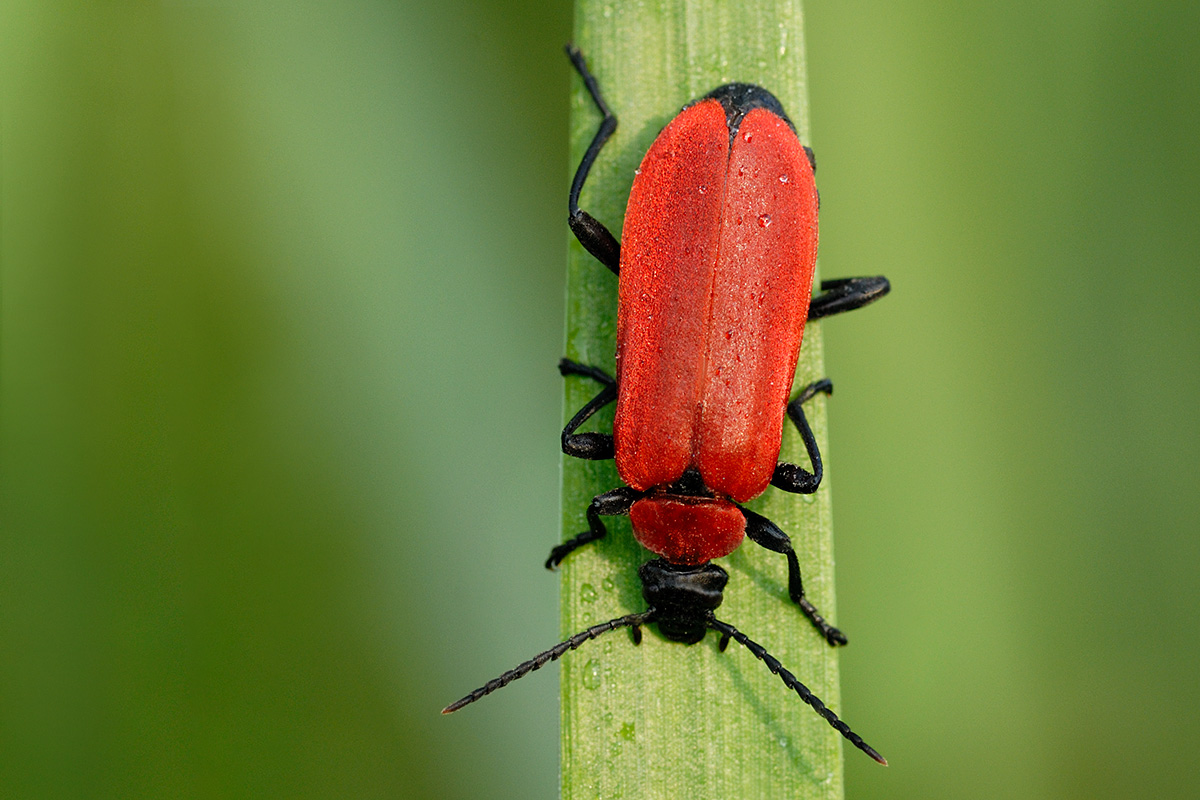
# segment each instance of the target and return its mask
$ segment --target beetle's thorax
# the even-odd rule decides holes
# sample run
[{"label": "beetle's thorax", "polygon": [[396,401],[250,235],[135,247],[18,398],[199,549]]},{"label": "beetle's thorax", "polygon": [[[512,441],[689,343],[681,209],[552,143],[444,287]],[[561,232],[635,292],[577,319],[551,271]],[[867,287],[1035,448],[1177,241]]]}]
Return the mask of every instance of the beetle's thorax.
[{"label": "beetle's thorax", "polygon": [[635,537],[644,547],[674,565],[696,566],[729,554],[739,546],[745,536],[745,518],[741,510],[728,499],[707,491],[685,491],[697,487],[682,486],[678,483],[652,490],[632,504],[629,514]]}]

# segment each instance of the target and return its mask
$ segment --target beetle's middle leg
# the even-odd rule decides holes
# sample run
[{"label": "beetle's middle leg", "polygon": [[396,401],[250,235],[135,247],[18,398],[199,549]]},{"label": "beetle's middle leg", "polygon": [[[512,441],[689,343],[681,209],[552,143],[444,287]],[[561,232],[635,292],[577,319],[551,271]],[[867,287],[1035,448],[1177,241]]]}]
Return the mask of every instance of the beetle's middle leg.
[{"label": "beetle's middle leg", "polygon": [[857,309],[875,301],[887,294],[890,290],[890,282],[883,276],[850,278],[821,281],[821,293],[811,299],[807,319],[809,321]]},{"label": "beetle's middle leg", "polygon": [[597,411],[615,400],[617,396],[616,382],[613,378],[599,368],[583,365],[565,358],[559,361],[559,370],[562,375],[578,375],[595,379],[604,385],[602,391],[577,412],[562,431],[561,438],[562,451],[569,456],[589,460],[606,460],[614,457],[613,435],[592,432],[574,433],[578,428]]},{"label": "beetle's middle leg", "polygon": [[806,451],[812,466],[812,473],[795,464],[784,462],[777,463],[771,482],[773,486],[792,493],[809,494],[816,492],[823,477],[823,467],[820,453],[814,436],[803,411],[803,404],[818,393],[832,394],[833,388],[832,382],[827,378],[807,385],[798,396],[787,405],[787,413],[795,425],[805,445]]}]

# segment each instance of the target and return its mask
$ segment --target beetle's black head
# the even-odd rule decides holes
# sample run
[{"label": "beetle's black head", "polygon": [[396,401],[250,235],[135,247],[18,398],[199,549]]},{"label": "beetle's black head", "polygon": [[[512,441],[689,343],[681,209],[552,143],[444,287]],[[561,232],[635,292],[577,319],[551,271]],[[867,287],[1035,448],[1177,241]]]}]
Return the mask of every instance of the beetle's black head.
[{"label": "beetle's black head", "polygon": [[731,639],[744,646],[849,741],[880,763],[886,765],[886,761],[856,734],[760,645],[729,624],[715,618],[713,611],[721,604],[728,575],[724,569],[710,563],[693,567],[673,565],[663,559],[656,559],[642,565],[639,570],[644,596],[650,607],[646,611],[617,618],[590,627],[508,671],[443,709],[443,714],[451,713],[497,690],[605,633],[627,627],[634,632],[635,643],[640,640],[640,626],[656,622],[661,633],[668,639],[686,644],[694,644],[702,640],[710,628],[722,634],[721,650]]},{"label": "beetle's black head", "polygon": [[728,573],[720,567],[710,563],[699,566],[678,566],[661,559],[655,559],[642,565],[639,570],[644,597],[653,611],[653,620],[666,638],[687,644],[697,643],[704,638],[712,611],[719,607],[723,599],[723,590],[728,580]]}]

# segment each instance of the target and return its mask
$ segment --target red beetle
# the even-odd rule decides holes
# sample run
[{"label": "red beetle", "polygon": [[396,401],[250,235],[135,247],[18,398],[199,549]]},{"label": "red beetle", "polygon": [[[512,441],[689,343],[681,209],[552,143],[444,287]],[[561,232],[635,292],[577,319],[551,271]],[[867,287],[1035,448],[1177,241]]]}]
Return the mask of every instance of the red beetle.
[{"label": "red beetle", "polygon": [[[605,388],[573,417],[561,434],[564,454],[591,460],[614,458],[625,485],[594,497],[587,511],[589,530],[554,548],[545,566],[553,569],[572,551],[607,534],[600,517],[629,514],[636,539],[658,557],[639,568],[648,610],[591,627],[496,679],[445,709],[446,714],[478,699],[605,632],[628,626],[640,642],[640,625],[654,623],[666,638],[690,645],[702,640],[709,629],[720,632],[722,651],[731,638],[744,645],[853,744],[881,763],[887,763],[762,647],[714,615],[729,575],[710,561],[733,552],[745,537],[789,559],[789,594],[832,646],[847,643],[844,635],[826,621],[804,595],[798,559],[786,534],[764,517],[740,506],[773,485],[788,492],[815,493],[823,476],[820,454],[802,405],[818,392],[832,393],[828,379],[812,383],[788,402],[806,320],[856,309],[886,294],[890,285],[882,276],[822,282],[822,295],[810,298],[817,251],[818,197],[812,151],[802,145],[778,100],[768,91],[752,84],[728,83],[686,106],[661,132],[642,161],[630,193],[621,243],[577,203],[590,168],[617,124],[577,48],[566,49],[604,118],[576,173],[569,196],[570,228],[585,248],[620,277],[615,379],[601,370],[563,359],[560,372],[597,379]],[[802,436],[813,470],[778,461],[785,412]],[[595,411],[616,400],[613,434],[575,432]]]}]

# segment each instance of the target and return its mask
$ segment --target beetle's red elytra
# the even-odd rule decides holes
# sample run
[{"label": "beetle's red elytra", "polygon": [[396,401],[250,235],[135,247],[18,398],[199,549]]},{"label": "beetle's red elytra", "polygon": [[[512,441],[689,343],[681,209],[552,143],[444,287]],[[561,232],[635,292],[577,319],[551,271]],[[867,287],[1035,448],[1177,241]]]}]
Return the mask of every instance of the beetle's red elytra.
[{"label": "beetle's red elytra", "polygon": [[[717,497],[707,502],[711,523],[680,526],[675,535],[645,531],[638,523],[651,515],[638,507],[678,502],[653,494],[635,502],[632,517],[639,543],[673,563],[700,563],[729,554],[742,540],[728,535],[729,499],[742,503],[761,494],[771,480],[779,454],[784,414],[806,321],[817,250],[817,195],[811,163],[787,121],[765,107],[754,107],[730,127],[723,99],[738,113],[736,92],[721,92],[685,108],[656,138],[633,181],[622,234],[616,358],[618,394],[613,433],[618,472],[627,485],[642,491],[675,483],[692,467]],[[703,514],[703,503],[692,508],[690,518]]]},{"label": "beetle's red elytra", "polygon": [[[450,714],[604,633],[628,626],[640,643],[642,625],[654,624],[667,640],[693,645],[717,630],[722,651],[731,639],[746,647],[846,739],[883,765],[885,761],[760,645],[717,616],[729,574],[711,561],[733,552],[746,538],[788,559],[788,594],[831,646],[846,644],[846,636],[826,621],[804,594],[798,558],[786,533],[768,519],[741,506],[772,486],[792,493],[816,493],[823,475],[821,456],[803,407],[816,394],[833,392],[828,378],[810,383],[789,400],[806,321],[860,308],[886,294],[891,286],[883,276],[824,281],[816,298],[811,294],[817,254],[819,201],[812,150],[802,145],[778,100],[767,89],[748,83],[727,83],[688,105],[662,130],[644,157],[631,187],[621,241],[578,205],[590,168],[618,125],[580,51],[568,45],[567,52],[603,118],[573,180],[568,201],[570,228],[584,248],[619,277],[615,379],[600,368],[562,359],[560,373],[598,381],[602,390],[569,421],[560,438],[564,454],[588,460],[613,459],[624,485],[595,496],[587,508],[588,530],[553,548],[545,566],[554,569],[573,551],[608,535],[602,516],[629,515],[637,541],[657,556],[639,568],[647,609],[588,628],[493,680],[442,711]],[[785,417],[791,420],[803,440],[811,468],[778,461]],[[597,410],[617,402],[612,434],[577,431]]]}]

